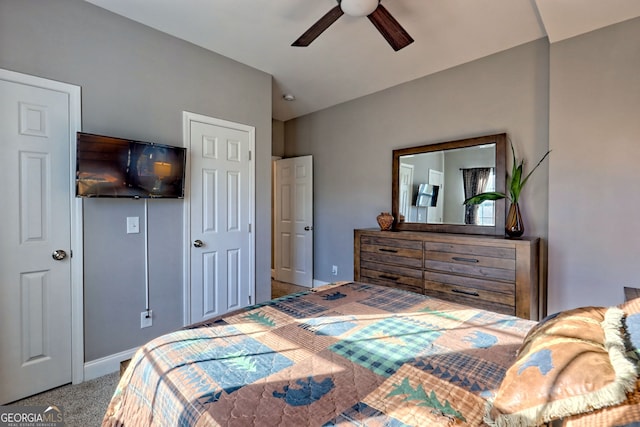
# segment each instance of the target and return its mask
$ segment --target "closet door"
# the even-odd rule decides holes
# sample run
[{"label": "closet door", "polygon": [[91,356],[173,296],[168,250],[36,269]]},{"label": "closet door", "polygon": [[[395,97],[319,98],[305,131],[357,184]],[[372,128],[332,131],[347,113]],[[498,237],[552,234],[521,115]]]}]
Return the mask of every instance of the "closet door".
[{"label": "closet door", "polygon": [[251,156],[254,142],[254,132],[252,127],[191,114],[185,124],[189,130],[189,139],[191,167],[190,178],[190,294],[188,311],[190,323],[201,321],[253,304],[254,287],[254,233],[252,229],[254,206],[254,162]]}]

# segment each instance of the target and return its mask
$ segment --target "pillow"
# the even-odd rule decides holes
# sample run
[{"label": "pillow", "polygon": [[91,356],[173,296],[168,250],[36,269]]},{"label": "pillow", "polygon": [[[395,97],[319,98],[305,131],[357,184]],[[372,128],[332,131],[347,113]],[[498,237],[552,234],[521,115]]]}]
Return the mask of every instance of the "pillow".
[{"label": "pillow", "polygon": [[626,316],[625,320],[625,324],[627,336],[627,340],[628,350],[633,354],[631,355],[637,362],[640,357],[640,298],[636,298],[628,301],[619,306],[624,312]]},{"label": "pillow", "polygon": [[[620,404],[600,409],[596,411],[585,414],[576,415],[563,420],[562,427],[576,427],[636,425],[640,425],[640,379],[637,379],[635,388],[632,392],[627,394],[627,399]],[[624,311],[626,316],[624,320],[625,325],[627,350],[627,356],[637,364],[640,370],[640,298],[636,298],[628,301],[618,306]]]},{"label": "pillow", "polygon": [[489,425],[501,427],[514,426],[535,426],[555,419],[583,413],[624,402],[626,393],[634,389],[637,376],[636,365],[626,357],[623,330],[624,311],[619,308],[585,307],[566,311],[548,317],[532,328],[525,338],[515,363],[509,368],[493,402],[488,405],[485,420]]}]

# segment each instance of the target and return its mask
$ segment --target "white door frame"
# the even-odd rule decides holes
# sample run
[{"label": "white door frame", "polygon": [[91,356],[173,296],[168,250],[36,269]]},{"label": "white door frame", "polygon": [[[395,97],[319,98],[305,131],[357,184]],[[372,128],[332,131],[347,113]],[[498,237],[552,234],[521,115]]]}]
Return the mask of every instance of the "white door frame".
[{"label": "white door frame", "polygon": [[76,145],[76,132],[81,130],[81,88],[78,86],[2,69],[0,69],[0,79],[11,82],[38,87],[63,93],[67,95],[69,100],[69,152],[71,169],[69,174],[71,241],[71,255],[70,259],[71,267],[71,352],[72,379],[73,385],[84,381],[84,350],[83,307],[83,232],[82,199],[75,197]]},{"label": "white door frame", "polygon": [[276,236],[275,232],[276,228],[275,207],[276,199],[276,187],[275,189],[276,177],[275,175],[276,171],[276,161],[282,159],[282,156],[272,156],[271,159],[271,226],[271,278],[276,279],[276,270],[277,254],[275,249],[276,243]]},{"label": "white door frame", "polygon": [[[191,112],[183,111],[183,147],[190,148],[191,130],[190,122],[195,121],[203,123],[245,131],[249,134],[249,149],[254,160],[249,167],[249,198],[251,202],[249,209],[249,221],[252,226],[250,240],[250,262],[249,281],[252,287],[251,295],[255,296],[255,238],[256,234],[255,223],[255,127],[215,118]],[[190,152],[188,149],[185,175],[186,179],[185,185],[184,220],[183,238],[184,246],[183,270],[184,274],[183,283],[183,326],[189,325],[191,315],[191,243],[190,239],[191,231],[190,181],[191,171]]]},{"label": "white door frame", "polygon": [[414,165],[410,164],[400,163],[399,172],[400,198],[399,213],[404,215],[407,221],[413,221],[418,219],[416,218],[411,218],[411,214],[412,200],[404,194],[404,201],[403,198],[403,191],[402,187],[406,186],[405,181],[405,177],[408,177],[410,182],[408,185],[408,194],[412,196],[413,187],[413,183]]}]

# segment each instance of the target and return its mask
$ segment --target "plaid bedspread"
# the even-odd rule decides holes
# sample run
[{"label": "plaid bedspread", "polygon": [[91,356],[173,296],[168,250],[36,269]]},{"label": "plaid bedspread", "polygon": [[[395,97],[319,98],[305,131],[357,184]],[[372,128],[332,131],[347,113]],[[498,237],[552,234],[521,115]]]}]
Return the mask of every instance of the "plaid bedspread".
[{"label": "plaid bedspread", "polygon": [[103,426],[354,426],[384,426],[483,425],[485,400],[494,395],[524,336],[534,322],[459,305],[401,290],[359,283],[346,283],[288,296],[154,339],[138,350],[118,386],[103,421]]}]

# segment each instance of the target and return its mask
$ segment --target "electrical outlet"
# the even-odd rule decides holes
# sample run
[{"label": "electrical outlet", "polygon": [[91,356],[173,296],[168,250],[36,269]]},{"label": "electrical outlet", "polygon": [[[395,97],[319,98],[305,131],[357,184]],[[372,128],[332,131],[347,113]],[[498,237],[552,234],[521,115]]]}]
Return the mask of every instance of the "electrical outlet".
[{"label": "electrical outlet", "polygon": [[152,317],[153,313],[152,310],[147,311],[149,312],[145,311],[141,312],[141,328],[145,328],[153,326],[152,325]]},{"label": "electrical outlet", "polygon": [[332,275],[336,276],[338,273],[338,267],[337,265],[333,265],[332,268]]},{"label": "electrical outlet", "polygon": [[127,229],[127,234],[133,234],[138,233],[140,232],[139,227],[139,217],[127,217],[127,223],[126,221]]}]

